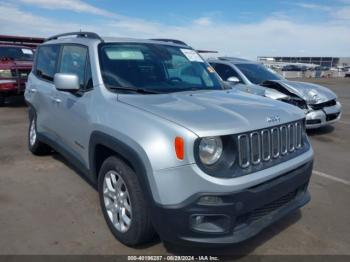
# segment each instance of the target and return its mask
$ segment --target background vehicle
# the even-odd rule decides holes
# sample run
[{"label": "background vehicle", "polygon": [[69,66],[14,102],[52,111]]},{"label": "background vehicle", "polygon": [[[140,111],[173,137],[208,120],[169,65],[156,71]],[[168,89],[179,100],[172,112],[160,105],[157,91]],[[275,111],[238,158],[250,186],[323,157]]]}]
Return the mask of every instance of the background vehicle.
[{"label": "background vehicle", "polygon": [[297,65],[289,64],[291,65],[286,65],[282,67],[282,71],[290,71],[303,72],[307,71],[307,67],[305,66]]},{"label": "background vehicle", "polygon": [[227,244],[242,241],[256,234],[267,226],[307,203],[310,198],[307,188],[312,171],[313,151],[304,130],[304,113],[296,107],[265,98],[223,88],[221,80],[210,66],[189,46],[169,42],[119,38],[103,38],[90,32],[78,32],[53,36],[38,48],[36,63],[29,77],[25,97],[29,107],[30,122],[28,136],[28,148],[35,154],[44,154],[50,152],[50,146],[65,156],[98,188],[102,211],[112,234],[124,244],[134,245],[150,240],[156,231],[164,241],[187,243]]},{"label": "background vehicle", "polygon": [[23,94],[25,89],[25,84],[32,67],[35,46],[43,41],[43,39],[39,38],[21,37],[5,36],[1,35],[0,38],[0,107],[5,103],[5,98],[10,96],[19,95]]},{"label": "background vehicle", "polygon": [[222,57],[217,59],[209,59],[208,61],[222,78],[225,81],[232,76],[238,79],[240,83],[248,86],[253,85],[260,85],[266,89],[265,96],[292,104],[304,110],[306,117],[306,127],[310,129],[313,128],[318,128],[335,122],[341,118],[341,104],[337,100],[337,96],[328,88],[318,85],[309,83],[286,80],[281,76],[268,69],[262,64],[247,60],[236,58]]}]

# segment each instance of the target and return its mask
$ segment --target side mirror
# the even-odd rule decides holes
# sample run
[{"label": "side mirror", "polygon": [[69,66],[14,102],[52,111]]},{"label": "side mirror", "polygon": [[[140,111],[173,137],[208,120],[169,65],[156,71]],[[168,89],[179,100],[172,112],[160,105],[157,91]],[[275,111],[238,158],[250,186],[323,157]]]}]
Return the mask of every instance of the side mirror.
[{"label": "side mirror", "polygon": [[70,92],[74,92],[79,90],[80,88],[79,78],[77,75],[73,74],[60,73],[56,73],[54,76],[54,83],[57,90],[61,91]]},{"label": "side mirror", "polygon": [[238,77],[232,76],[228,78],[227,77],[227,82],[235,84],[237,84],[241,81],[237,78]]}]

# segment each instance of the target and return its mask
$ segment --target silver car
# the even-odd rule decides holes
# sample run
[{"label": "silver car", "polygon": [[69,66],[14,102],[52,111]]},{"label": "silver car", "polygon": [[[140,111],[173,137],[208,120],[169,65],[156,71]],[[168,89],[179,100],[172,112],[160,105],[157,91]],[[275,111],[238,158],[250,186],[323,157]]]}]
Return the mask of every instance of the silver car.
[{"label": "silver car", "polygon": [[[306,128],[310,129],[322,127],[335,122],[341,118],[341,105],[337,98],[336,94],[329,89],[319,85],[305,82],[289,81],[261,64],[256,62],[243,59],[227,57],[221,57],[217,59],[209,59],[208,61],[214,68],[224,81],[228,81],[232,83],[242,84],[246,86],[248,91],[256,89],[256,85],[262,86],[265,90],[265,96],[292,104],[299,107],[305,112],[306,118]],[[239,87],[239,89],[245,91],[244,88]]]},{"label": "silver car", "polygon": [[262,97],[225,89],[215,71],[190,46],[162,41],[115,38],[102,38],[95,33],[79,32],[53,36],[38,48],[34,66],[28,80],[25,96],[29,109],[28,148],[35,155],[49,154],[53,149],[67,158],[77,170],[98,189],[102,211],[108,226],[116,238],[126,245],[133,246],[150,240],[156,233],[165,241],[184,243],[221,244],[240,242],[255,235],[263,229],[308,202],[310,198],[307,188],[312,171],[313,151],[304,130],[304,113],[296,107]]}]

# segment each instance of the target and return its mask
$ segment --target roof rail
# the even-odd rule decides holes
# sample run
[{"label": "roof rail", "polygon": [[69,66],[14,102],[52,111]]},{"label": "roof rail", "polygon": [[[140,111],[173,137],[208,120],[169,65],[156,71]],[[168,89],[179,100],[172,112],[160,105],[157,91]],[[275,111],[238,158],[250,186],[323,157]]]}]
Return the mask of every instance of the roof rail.
[{"label": "roof rail", "polygon": [[186,43],[180,40],[174,39],[158,38],[154,39],[149,39],[151,40],[165,42],[173,43],[176,44],[188,46]]},{"label": "roof rail", "polygon": [[52,36],[46,39],[45,42],[52,40],[58,39],[58,38],[66,36],[72,36],[76,35],[78,37],[82,37],[94,39],[98,39],[102,42],[104,41],[98,34],[91,32],[68,32],[70,33],[65,33]]},{"label": "roof rail", "polygon": [[195,50],[199,53],[218,53],[218,51],[212,50]]},{"label": "roof rail", "polygon": [[235,57],[218,57],[219,60],[230,61],[237,61],[246,62],[251,61],[246,59]]}]

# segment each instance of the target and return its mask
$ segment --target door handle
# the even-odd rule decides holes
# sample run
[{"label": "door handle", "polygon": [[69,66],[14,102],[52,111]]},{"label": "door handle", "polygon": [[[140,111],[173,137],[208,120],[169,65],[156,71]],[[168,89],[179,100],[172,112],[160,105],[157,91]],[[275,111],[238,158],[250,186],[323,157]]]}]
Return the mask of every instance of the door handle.
[{"label": "door handle", "polygon": [[37,89],[33,88],[29,88],[29,92],[32,93],[36,93],[37,91]]},{"label": "door handle", "polygon": [[52,97],[51,100],[55,103],[61,103],[61,99]]}]

